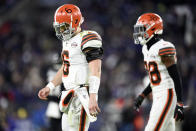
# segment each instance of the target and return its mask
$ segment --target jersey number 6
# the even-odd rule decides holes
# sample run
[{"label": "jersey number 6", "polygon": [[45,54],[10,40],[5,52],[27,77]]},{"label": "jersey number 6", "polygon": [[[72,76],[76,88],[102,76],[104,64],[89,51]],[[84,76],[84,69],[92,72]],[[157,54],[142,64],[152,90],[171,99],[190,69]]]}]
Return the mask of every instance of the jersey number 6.
[{"label": "jersey number 6", "polygon": [[145,68],[148,70],[150,78],[152,85],[159,85],[161,81],[161,77],[160,73],[158,69],[158,66],[156,62],[152,61],[147,64],[146,60],[145,63]]},{"label": "jersey number 6", "polygon": [[66,77],[68,76],[69,72],[69,70],[70,62],[68,61],[69,57],[69,52],[66,50],[64,50],[62,54],[62,58],[64,67],[63,68],[63,76]]}]

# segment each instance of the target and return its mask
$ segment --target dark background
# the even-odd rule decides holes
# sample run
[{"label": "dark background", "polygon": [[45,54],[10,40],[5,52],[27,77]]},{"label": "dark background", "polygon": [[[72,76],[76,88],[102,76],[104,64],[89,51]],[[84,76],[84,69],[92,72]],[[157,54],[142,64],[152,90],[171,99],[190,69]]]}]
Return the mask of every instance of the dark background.
[{"label": "dark background", "polygon": [[147,12],[153,12],[158,14],[162,17],[164,24],[164,39],[170,41],[176,46],[179,69],[183,80],[183,96],[185,105],[189,105],[191,107],[185,110],[186,117],[184,122],[176,123],[177,127],[177,131],[196,131],[196,109],[194,104],[196,99],[195,95],[196,91],[196,32],[196,2],[193,0],[186,0],[186,4],[181,0],[94,0],[14,0],[0,0],[0,131],[47,131],[49,126],[48,120],[45,115],[45,111],[47,106],[47,102],[39,100],[37,94],[39,89],[43,88],[47,84],[46,77],[47,70],[55,63],[52,59],[53,54],[61,52],[61,42],[57,39],[52,25],[55,10],[61,5],[69,3],[75,4],[80,7],[82,13],[85,20],[82,26],[83,29],[94,30],[100,34],[103,40],[104,56],[102,67],[102,73],[101,84],[99,94],[99,102],[102,112],[98,117],[98,121],[92,124],[89,130],[92,131],[138,131],[143,130],[147,122],[151,105],[151,97],[143,103],[140,113],[134,112],[132,108],[133,100],[143,89],[148,82],[147,74],[144,69],[143,58],[141,51],[141,46],[135,45],[132,36],[133,30],[133,26],[140,15]]}]

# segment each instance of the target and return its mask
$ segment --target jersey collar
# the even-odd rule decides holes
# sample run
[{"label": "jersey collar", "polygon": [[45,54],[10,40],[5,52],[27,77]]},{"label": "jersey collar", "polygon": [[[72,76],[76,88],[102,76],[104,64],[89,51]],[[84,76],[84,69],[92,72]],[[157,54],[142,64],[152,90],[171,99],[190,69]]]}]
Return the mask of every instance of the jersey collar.
[{"label": "jersey collar", "polygon": [[153,45],[157,42],[161,40],[161,36],[159,35],[155,35],[153,38],[146,43],[148,51],[150,49],[152,45]]}]

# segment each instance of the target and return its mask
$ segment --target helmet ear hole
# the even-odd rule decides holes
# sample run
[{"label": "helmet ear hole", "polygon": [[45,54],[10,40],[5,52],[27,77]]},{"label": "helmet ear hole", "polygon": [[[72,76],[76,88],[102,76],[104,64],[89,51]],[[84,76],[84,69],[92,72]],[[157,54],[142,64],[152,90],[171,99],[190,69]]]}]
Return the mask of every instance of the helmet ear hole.
[{"label": "helmet ear hole", "polygon": [[158,34],[162,34],[163,32],[163,30],[159,30],[154,33]]}]

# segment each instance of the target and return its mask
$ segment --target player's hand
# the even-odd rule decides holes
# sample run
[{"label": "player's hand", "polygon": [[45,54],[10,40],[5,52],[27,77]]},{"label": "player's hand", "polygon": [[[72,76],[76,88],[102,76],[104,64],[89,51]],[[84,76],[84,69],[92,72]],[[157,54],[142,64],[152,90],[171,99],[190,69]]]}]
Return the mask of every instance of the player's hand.
[{"label": "player's hand", "polygon": [[89,111],[91,115],[96,117],[98,114],[99,113],[101,112],[100,107],[99,109],[98,105],[96,98],[96,95],[98,94],[94,93],[90,93],[89,104]]},{"label": "player's hand", "polygon": [[47,96],[49,95],[50,89],[49,87],[45,87],[41,89],[38,94],[39,98],[43,100],[47,100]]},{"label": "player's hand", "polygon": [[184,118],[184,111],[183,104],[181,104],[177,103],[175,110],[174,117],[176,121],[180,120],[181,122]]},{"label": "player's hand", "polygon": [[135,110],[139,112],[139,109],[144,99],[144,96],[140,95],[139,95],[134,102],[134,110]]}]

